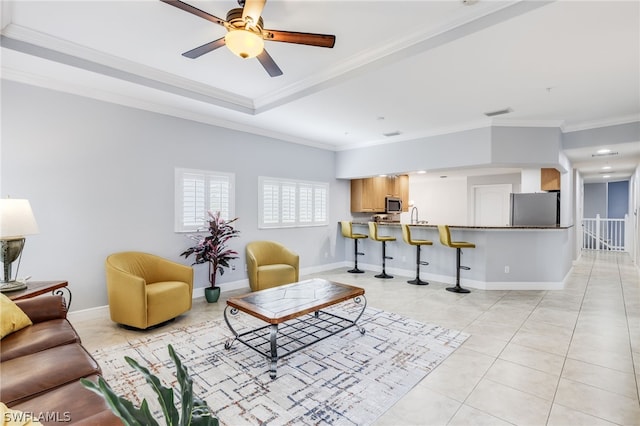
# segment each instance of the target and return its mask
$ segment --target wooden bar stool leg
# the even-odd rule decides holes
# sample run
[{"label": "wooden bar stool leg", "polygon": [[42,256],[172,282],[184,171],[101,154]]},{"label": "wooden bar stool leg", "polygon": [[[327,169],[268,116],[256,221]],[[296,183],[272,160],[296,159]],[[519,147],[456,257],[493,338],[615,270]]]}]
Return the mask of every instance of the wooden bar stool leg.
[{"label": "wooden bar stool leg", "polygon": [[425,265],[425,266],[429,264],[428,262],[422,262],[420,258],[421,254],[421,245],[416,245],[417,249],[416,262],[416,278],[412,280],[406,281],[410,284],[419,285],[428,285],[429,283],[420,279],[420,265]]},{"label": "wooden bar stool leg", "polygon": [[364,273],[364,271],[359,269],[358,266],[358,255],[362,255],[365,253],[360,253],[358,250],[358,238],[354,238],[355,244],[355,253],[354,260],[355,258],[354,268],[350,270],[347,271],[350,273]]},{"label": "wooden bar stool leg", "polygon": [[465,266],[461,266],[461,252],[462,254],[461,248],[456,248],[456,283],[455,287],[450,287],[446,288],[447,291],[459,293],[470,293],[470,290],[460,287],[460,270],[462,269],[469,270],[470,268]]}]

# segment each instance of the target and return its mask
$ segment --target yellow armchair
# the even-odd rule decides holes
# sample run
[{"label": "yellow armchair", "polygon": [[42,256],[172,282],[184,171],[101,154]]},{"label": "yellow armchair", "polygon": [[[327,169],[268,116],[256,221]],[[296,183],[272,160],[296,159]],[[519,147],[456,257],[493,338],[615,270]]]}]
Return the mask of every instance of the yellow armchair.
[{"label": "yellow armchair", "polygon": [[139,252],[121,252],[108,256],[105,263],[109,306],[111,319],[117,323],[141,329],[145,329],[174,318],[191,309],[192,305],[193,283],[193,271],[191,267],[150,254]]},{"label": "yellow armchair", "polygon": [[276,242],[270,241],[254,241],[246,245],[246,258],[248,275],[250,286],[252,291],[256,291],[278,286],[299,281],[299,256],[284,246]]}]

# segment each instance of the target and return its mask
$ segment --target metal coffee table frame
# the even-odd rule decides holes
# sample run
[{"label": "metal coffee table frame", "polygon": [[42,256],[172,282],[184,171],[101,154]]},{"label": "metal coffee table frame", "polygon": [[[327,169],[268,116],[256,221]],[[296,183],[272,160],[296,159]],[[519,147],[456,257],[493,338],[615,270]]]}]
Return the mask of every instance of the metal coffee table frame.
[{"label": "metal coffee table frame", "polygon": [[[230,350],[236,340],[266,357],[270,364],[269,373],[271,378],[275,380],[277,373],[277,363],[279,359],[303,349],[311,345],[352,327],[356,327],[361,334],[365,334],[365,329],[357,324],[366,308],[366,299],[363,294],[352,298],[353,302],[359,305],[362,304],[362,308],[355,319],[351,319],[319,309],[313,312],[302,314],[278,323],[271,323],[239,334],[230,323],[230,317],[238,315],[240,309],[227,305],[224,311],[224,318],[227,325],[235,337],[225,343],[225,349]],[[338,301],[328,306],[342,302]]]}]

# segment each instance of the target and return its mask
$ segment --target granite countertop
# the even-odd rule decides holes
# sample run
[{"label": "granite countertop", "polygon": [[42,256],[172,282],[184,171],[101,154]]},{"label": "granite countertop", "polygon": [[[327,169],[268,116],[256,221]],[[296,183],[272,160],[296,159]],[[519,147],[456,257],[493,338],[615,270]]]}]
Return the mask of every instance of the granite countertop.
[{"label": "granite countertop", "polygon": [[[476,229],[499,230],[516,230],[539,229],[543,230],[566,229],[573,227],[573,225],[563,226],[509,226],[511,225],[503,226],[479,226],[457,225],[449,225],[450,228],[461,229]],[[413,227],[432,228],[437,228],[437,225],[425,223],[420,223],[418,224],[407,224]],[[400,222],[379,221],[378,224],[386,226],[400,226]],[[353,224],[367,226],[369,222],[358,222],[354,221]]]}]

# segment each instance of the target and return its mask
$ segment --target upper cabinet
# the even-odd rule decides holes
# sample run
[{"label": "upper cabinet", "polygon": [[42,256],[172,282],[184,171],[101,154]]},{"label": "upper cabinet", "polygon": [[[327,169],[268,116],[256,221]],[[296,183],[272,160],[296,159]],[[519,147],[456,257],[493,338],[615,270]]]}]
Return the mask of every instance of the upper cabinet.
[{"label": "upper cabinet", "polygon": [[560,172],[554,168],[541,168],[541,190],[546,191],[560,191]]},{"label": "upper cabinet", "polygon": [[408,175],[402,175],[393,177],[375,177],[351,180],[351,212],[364,212],[381,213],[385,212],[385,197],[390,196],[400,197],[403,202],[403,211],[408,211]]}]

